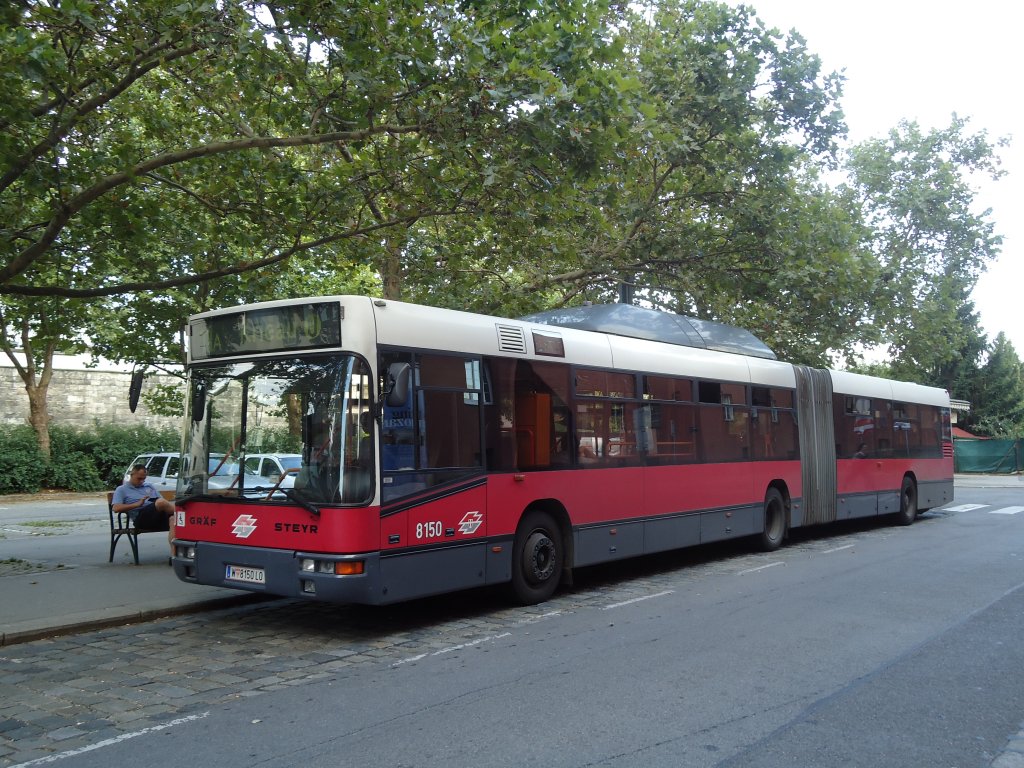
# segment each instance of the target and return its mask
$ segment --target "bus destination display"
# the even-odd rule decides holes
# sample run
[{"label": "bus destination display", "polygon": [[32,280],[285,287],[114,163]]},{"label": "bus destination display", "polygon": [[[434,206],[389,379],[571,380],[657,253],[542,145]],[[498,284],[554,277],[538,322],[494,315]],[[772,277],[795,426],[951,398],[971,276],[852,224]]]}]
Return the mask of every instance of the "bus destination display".
[{"label": "bus destination display", "polygon": [[193,320],[191,330],[193,359],[201,359],[277,351],[330,347],[341,345],[340,306],[336,303],[301,304],[253,310]]}]

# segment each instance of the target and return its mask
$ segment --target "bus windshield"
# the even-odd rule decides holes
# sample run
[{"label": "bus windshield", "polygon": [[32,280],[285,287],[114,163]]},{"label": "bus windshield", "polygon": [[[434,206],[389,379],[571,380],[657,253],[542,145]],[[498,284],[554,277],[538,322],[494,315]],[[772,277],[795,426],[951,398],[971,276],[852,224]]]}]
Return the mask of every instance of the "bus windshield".
[{"label": "bus windshield", "polygon": [[[363,361],[352,354],[284,359],[268,359],[195,367],[190,371],[185,444],[177,494],[180,499],[208,495],[243,497],[258,502],[311,504],[364,504],[373,499],[374,481],[370,371]],[[247,454],[300,454],[301,460],[285,467],[285,474],[273,479],[244,470]]]}]

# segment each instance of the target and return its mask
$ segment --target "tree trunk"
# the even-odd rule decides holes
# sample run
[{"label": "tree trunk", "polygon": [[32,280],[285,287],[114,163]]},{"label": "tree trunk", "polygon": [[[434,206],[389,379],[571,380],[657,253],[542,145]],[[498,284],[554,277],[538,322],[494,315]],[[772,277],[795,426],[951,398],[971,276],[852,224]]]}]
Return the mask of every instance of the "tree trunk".
[{"label": "tree trunk", "polygon": [[385,250],[380,267],[380,271],[383,287],[383,295],[384,299],[402,300],[404,273],[402,266],[402,253],[407,241],[407,227],[402,229],[390,231],[386,238],[384,246]]},{"label": "tree trunk", "polygon": [[36,434],[39,450],[48,462],[51,457],[51,451],[47,397],[49,377],[45,375],[50,369],[48,365],[44,370],[45,383],[39,383],[26,381],[25,386],[29,401],[29,422]]},{"label": "tree trunk", "polygon": [[287,394],[286,401],[286,413],[289,436],[301,438],[302,434],[302,401],[298,394]]},{"label": "tree trunk", "polygon": [[26,319],[22,323],[21,332],[24,361],[20,360],[4,335],[0,332],[0,347],[13,364],[24,384],[29,401],[29,422],[36,434],[39,449],[48,463],[51,457],[51,449],[47,395],[53,371],[53,359],[57,344],[53,341],[46,342],[41,359],[41,368],[37,366],[33,346],[33,339],[29,323]]}]

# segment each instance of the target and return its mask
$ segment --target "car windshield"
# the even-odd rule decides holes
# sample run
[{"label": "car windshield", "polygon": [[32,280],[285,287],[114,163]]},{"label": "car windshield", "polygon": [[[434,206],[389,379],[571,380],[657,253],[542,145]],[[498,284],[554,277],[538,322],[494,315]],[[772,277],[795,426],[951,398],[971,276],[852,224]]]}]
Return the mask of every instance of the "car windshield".
[{"label": "car windshield", "polygon": [[[233,461],[225,461],[224,457],[211,457],[208,463],[209,469],[209,474],[213,476],[234,476],[238,474],[239,470],[239,464]],[[244,472],[251,475],[257,474],[248,468]]]},{"label": "car windshield", "polygon": [[283,468],[287,470],[290,469],[298,469],[301,465],[301,456],[279,456],[278,459]]},{"label": "car windshield", "polygon": [[[369,370],[363,361],[351,355],[251,361],[193,368],[190,372],[186,443],[178,490],[179,498],[209,494],[243,496],[254,501],[281,502],[290,494],[302,502],[317,504],[367,503],[373,497],[373,462],[371,390]],[[277,454],[287,474],[272,479],[253,473],[252,465],[239,474],[249,454]]]}]

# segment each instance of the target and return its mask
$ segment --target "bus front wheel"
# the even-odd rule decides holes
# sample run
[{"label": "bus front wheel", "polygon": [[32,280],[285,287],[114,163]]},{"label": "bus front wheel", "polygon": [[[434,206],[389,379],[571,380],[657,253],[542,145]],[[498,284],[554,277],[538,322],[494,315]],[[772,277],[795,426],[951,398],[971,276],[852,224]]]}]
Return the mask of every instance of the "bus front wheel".
[{"label": "bus front wheel", "polygon": [[550,515],[537,510],[527,511],[518,528],[513,549],[511,591],[513,598],[522,605],[536,604],[549,599],[559,584],[563,562],[563,553],[561,535],[557,525]]},{"label": "bus front wheel", "polygon": [[785,502],[780,492],[775,488],[768,488],[764,503],[764,525],[759,542],[761,551],[773,551],[779,548],[783,542],[787,527]]},{"label": "bus front wheel", "polygon": [[905,526],[913,523],[918,513],[917,488],[914,481],[910,476],[903,479],[900,495],[900,510],[895,516],[895,520],[896,524]]}]

